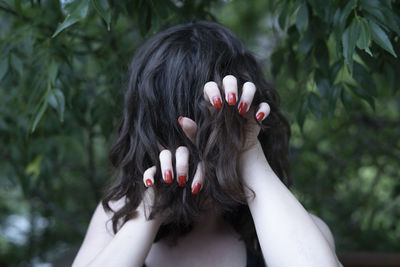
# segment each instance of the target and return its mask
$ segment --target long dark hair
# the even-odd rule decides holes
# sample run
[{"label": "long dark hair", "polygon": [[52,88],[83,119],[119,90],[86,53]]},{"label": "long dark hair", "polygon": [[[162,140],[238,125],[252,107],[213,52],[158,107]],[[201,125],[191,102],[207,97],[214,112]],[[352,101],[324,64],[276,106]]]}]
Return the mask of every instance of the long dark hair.
[{"label": "long dark hair", "polygon": [[[290,130],[288,122],[279,110],[279,99],[276,91],[264,78],[260,67],[253,56],[230,30],[216,23],[201,21],[174,26],[157,34],[144,43],[136,53],[130,67],[130,77],[124,100],[124,112],[117,138],[110,151],[110,160],[116,170],[116,178],[106,190],[102,203],[105,209],[113,212],[112,220],[114,232],[118,231],[118,226],[136,215],[136,208],[140,204],[145,188],[142,178],[144,171],[154,165],[158,166],[154,186],[156,199],[149,218],[170,207],[172,214],[161,226],[155,241],[166,236],[175,242],[179,236],[191,231],[194,219],[199,215],[206,200],[212,199],[213,205],[241,236],[250,250],[260,252],[259,245],[254,225],[237,171],[238,154],[245,136],[245,119],[237,113],[237,108],[224,104],[223,109],[212,115],[203,97],[203,87],[206,82],[215,81],[221,88],[223,77],[230,74],[237,78],[240,97],[242,85],[247,81],[253,82],[257,89],[252,106],[256,106],[264,100],[270,105],[271,113],[262,123],[262,129],[258,137],[268,161],[275,172],[286,185],[290,184],[289,167],[287,157]],[[161,178],[157,141],[172,152],[180,145],[188,146],[190,152],[189,169],[189,181],[183,189],[177,183],[167,184]],[[179,126],[177,120],[179,116],[185,116],[193,119],[199,125],[195,143],[191,143]],[[199,195],[192,195],[190,189],[192,178],[199,160],[203,162],[205,182]],[[126,197],[124,206],[118,210],[112,210],[108,203]]]}]

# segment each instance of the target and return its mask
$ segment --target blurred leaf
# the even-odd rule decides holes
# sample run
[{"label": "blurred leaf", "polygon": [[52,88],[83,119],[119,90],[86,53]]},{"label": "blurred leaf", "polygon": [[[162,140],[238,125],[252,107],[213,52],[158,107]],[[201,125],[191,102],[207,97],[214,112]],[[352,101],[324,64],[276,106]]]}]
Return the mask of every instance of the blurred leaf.
[{"label": "blurred leaf", "polygon": [[19,74],[21,77],[23,74],[23,64],[19,57],[17,55],[13,54],[11,54],[11,62],[10,60],[11,65]]},{"label": "blurred leaf", "polygon": [[328,75],[329,69],[329,56],[328,49],[324,40],[318,40],[315,46],[315,57],[321,69],[325,75]]},{"label": "blurred leaf", "polygon": [[296,26],[299,32],[303,32],[306,28],[308,24],[309,14],[308,15],[308,10],[306,2],[303,2],[300,7],[297,13],[296,18]]},{"label": "blurred leaf", "polygon": [[33,133],[35,130],[37,126],[44,114],[46,110],[48,105],[48,101],[45,99],[42,103],[42,104],[39,110],[34,119],[31,129],[31,133]]},{"label": "blurred leaf", "polygon": [[85,18],[88,12],[88,6],[89,0],[75,0],[67,4],[65,10],[67,14],[63,22],[58,26],[56,30],[52,36],[52,38],[56,37],[60,32],[74,24],[79,21]]},{"label": "blurred leaf", "polygon": [[289,13],[288,2],[284,2],[284,4],[281,13],[279,14],[278,21],[279,25],[282,30],[284,30],[286,26],[287,17]]},{"label": "blurred leaf", "polygon": [[92,3],[98,13],[106,23],[107,25],[107,30],[110,31],[111,19],[111,10],[107,0],[92,0]]},{"label": "blurred leaf", "polygon": [[322,105],[320,97],[316,93],[312,92],[311,91],[308,95],[308,106],[311,112],[319,119],[323,118],[322,117]]},{"label": "blurred leaf", "polygon": [[302,129],[304,124],[305,119],[308,109],[307,110],[308,104],[308,98],[305,98],[301,101],[299,109],[297,112],[296,118],[299,125],[300,129]]},{"label": "blurred leaf", "polygon": [[57,77],[58,69],[58,65],[54,60],[52,61],[51,62],[49,66],[48,73],[48,75],[50,83],[54,85],[55,82]]},{"label": "blurred leaf", "polygon": [[368,103],[375,112],[375,104],[374,99],[367,94],[359,87],[353,86],[349,84],[345,85],[356,95],[361,98],[367,101]]},{"label": "blurred leaf", "polygon": [[331,87],[330,89],[330,83],[328,79],[324,77],[315,77],[315,80],[319,91],[322,97],[326,99],[329,99]]},{"label": "blurred leaf", "polygon": [[29,163],[25,169],[25,174],[28,175],[38,176],[40,173],[40,165],[43,158],[43,155],[41,154],[39,155],[37,155],[33,161]]},{"label": "blurred leaf", "polygon": [[298,45],[298,52],[302,54],[307,54],[310,50],[312,48],[313,44],[314,41],[312,32],[310,28],[303,34],[303,36]]},{"label": "blurred leaf", "polygon": [[351,113],[353,105],[353,100],[351,96],[346,90],[346,89],[343,85],[340,87],[340,91],[341,101],[343,105],[348,113]]},{"label": "blurred leaf", "polygon": [[60,121],[63,122],[64,118],[65,104],[65,100],[63,92],[59,89],[55,88],[55,89],[50,90],[47,100],[50,105],[58,112]]},{"label": "blurred leaf", "polygon": [[4,58],[0,63],[0,82],[7,73],[8,71],[8,58]]},{"label": "blurred leaf", "polygon": [[358,83],[368,96],[377,96],[377,91],[375,83],[371,75],[360,63],[356,62],[355,61],[353,77]]},{"label": "blurred leaf", "polygon": [[381,28],[381,27],[374,23],[375,22],[370,21],[369,24],[371,29],[372,39],[381,47],[390,53],[395,57],[397,58],[397,56],[395,52],[391,43],[386,34]]}]

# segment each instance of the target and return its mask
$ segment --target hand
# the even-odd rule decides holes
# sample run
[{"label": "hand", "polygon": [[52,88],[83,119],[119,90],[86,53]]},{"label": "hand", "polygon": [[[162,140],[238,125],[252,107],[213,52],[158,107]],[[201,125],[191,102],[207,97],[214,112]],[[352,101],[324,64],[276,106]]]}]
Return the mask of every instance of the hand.
[{"label": "hand", "polygon": [[[257,137],[261,128],[259,124],[262,121],[270,114],[270,106],[265,102],[260,103],[255,114],[254,107],[251,106],[254,96],[256,90],[255,85],[251,82],[247,82],[243,85],[242,92],[239,102],[237,102],[238,91],[236,78],[232,75],[224,76],[222,89],[225,95],[225,100],[229,106],[233,106],[237,105],[238,114],[243,116],[247,119],[246,130],[246,139],[241,150],[241,154],[255,147],[258,142]],[[172,152],[158,144],[160,150],[159,159],[164,182],[170,184],[175,178],[175,173],[178,178],[176,180],[180,187],[185,187],[188,180],[189,152],[188,147],[182,146],[177,148],[175,154],[176,164],[174,173],[172,162]],[[210,105],[210,109],[212,113],[223,108],[223,103],[220,91],[216,83],[212,81],[205,83],[204,90],[204,98]],[[190,118],[180,116],[177,122],[191,142],[195,144],[195,140],[197,129],[197,124]],[[200,162],[197,167],[191,186],[192,194],[198,194],[201,189],[204,182],[202,163]],[[143,177],[143,181],[146,187],[150,187],[154,184],[154,177],[157,171],[156,166],[152,166],[145,171]],[[151,187],[145,192],[148,199],[143,201],[152,205],[154,200],[154,193]],[[168,216],[168,210],[162,217]]]},{"label": "hand", "polygon": [[[181,187],[185,187],[188,181],[189,165],[189,149],[185,146],[181,146],[176,149],[175,154],[175,172],[172,163],[172,155],[171,151],[162,146],[158,142],[158,146],[160,150],[159,156],[161,171],[164,183],[170,184],[174,182],[176,175],[178,184]],[[152,187],[154,183],[155,176],[157,169],[156,165],[146,169],[143,175],[143,182],[148,189],[145,191],[145,195],[140,206],[142,207],[146,207],[146,213],[150,214],[150,208],[154,203],[154,191]],[[188,118],[179,117],[177,121],[189,139],[194,143],[194,140],[197,129],[196,123]],[[199,162],[191,184],[191,191],[193,195],[198,194],[202,188],[204,181],[202,163]],[[171,211],[167,210],[160,216],[161,221],[168,217]]]},{"label": "hand", "polygon": [[[254,114],[254,109],[251,105],[256,91],[255,85],[251,82],[244,83],[242,90],[242,94],[238,103],[236,101],[238,93],[237,80],[233,75],[228,75],[223,78],[223,91],[225,96],[225,100],[229,106],[234,106],[237,104],[238,113],[246,118],[248,124],[245,126],[246,132],[246,139],[243,145],[241,152],[247,151],[255,146],[258,142],[257,137],[261,128],[259,125],[270,113],[270,106],[265,102],[260,103],[257,108],[257,112]],[[211,104],[215,109],[219,110],[223,108],[220,91],[216,83],[212,81],[205,83],[204,90],[204,96],[207,102]]]}]

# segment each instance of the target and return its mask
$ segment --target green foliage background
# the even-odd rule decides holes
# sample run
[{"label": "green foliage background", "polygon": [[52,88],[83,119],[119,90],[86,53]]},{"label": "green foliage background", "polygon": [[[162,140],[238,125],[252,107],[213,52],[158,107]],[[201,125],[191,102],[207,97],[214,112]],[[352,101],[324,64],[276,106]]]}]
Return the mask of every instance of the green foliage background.
[{"label": "green foliage background", "polygon": [[281,102],[292,125],[293,133],[290,152],[294,183],[293,191],[306,208],[325,220],[334,233],[339,251],[365,250],[370,251],[400,251],[400,183],[399,179],[400,143],[399,139],[400,31],[400,2],[388,0],[304,0],[290,1],[196,0],[147,0],[126,1],[104,0],[47,1],[1,0],[0,5],[0,232],[0,266],[26,266],[55,260],[80,245],[91,215],[101,196],[103,187],[112,174],[107,158],[107,152],[121,114],[123,86],[126,82],[127,66],[137,47],[149,36],[171,25],[198,19],[215,20],[231,28],[254,52],[265,67],[265,74],[276,86],[281,96]]}]

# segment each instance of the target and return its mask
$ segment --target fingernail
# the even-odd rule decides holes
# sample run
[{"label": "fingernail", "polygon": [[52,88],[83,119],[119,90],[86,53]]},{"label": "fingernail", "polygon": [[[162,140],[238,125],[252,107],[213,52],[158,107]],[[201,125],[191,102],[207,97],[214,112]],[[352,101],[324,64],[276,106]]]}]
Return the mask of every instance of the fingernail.
[{"label": "fingernail", "polygon": [[259,121],[261,121],[264,117],[265,114],[263,112],[259,112],[256,116],[256,119]]},{"label": "fingernail", "polygon": [[182,128],[182,121],[183,117],[181,116],[179,116],[178,121],[179,124]]},{"label": "fingernail", "polygon": [[172,183],[172,174],[171,170],[167,170],[169,171],[165,171],[164,174],[164,179],[166,183]]},{"label": "fingernail", "polygon": [[241,115],[245,114],[247,111],[247,103],[245,102],[241,102],[238,109],[238,113]]},{"label": "fingernail", "polygon": [[200,183],[196,183],[192,189],[192,194],[198,194],[198,192],[199,192],[201,188],[201,184]]},{"label": "fingernail", "polygon": [[221,99],[217,96],[216,96],[212,98],[212,101],[215,108],[219,110],[220,109],[222,108],[222,104]]},{"label": "fingernail", "polygon": [[146,186],[148,187],[152,185],[152,183],[151,179],[147,179],[146,182]]},{"label": "fingernail", "polygon": [[231,107],[232,106],[236,104],[236,97],[235,93],[232,92],[228,94],[228,103]]},{"label": "fingernail", "polygon": [[186,184],[186,175],[182,175],[184,176],[179,176],[178,179],[178,183],[180,187],[184,187]]}]

